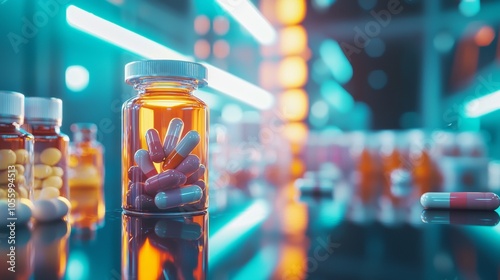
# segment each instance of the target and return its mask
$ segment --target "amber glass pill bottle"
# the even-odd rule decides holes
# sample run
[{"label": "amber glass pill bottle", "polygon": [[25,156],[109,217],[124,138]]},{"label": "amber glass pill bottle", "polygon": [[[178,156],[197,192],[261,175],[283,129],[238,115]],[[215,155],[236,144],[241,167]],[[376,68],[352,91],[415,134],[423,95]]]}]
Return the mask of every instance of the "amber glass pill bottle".
[{"label": "amber glass pill bottle", "polygon": [[25,101],[25,123],[23,127],[35,136],[34,155],[34,200],[43,199],[51,199],[61,196],[69,199],[69,190],[67,176],[68,171],[67,166],[69,137],[61,132],[60,128],[62,124],[62,100],[57,98],[27,97]]},{"label": "amber glass pill bottle", "polygon": [[208,146],[209,112],[207,105],[192,94],[199,88],[207,85],[207,69],[200,64],[182,61],[164,60],[146,60],[129,63],[125,67],[125,81],[137,90],[137,95],[126,101],[122,107],[122,207],[128,213],[155,214],[195,213],[206,211],[208,204]]},{"label": "amber glass pill bottle", "polygon": [[24,105],[25,99],[23,94],[15,92],[5,91],[0,91],[0,199],[8,199],[9,203],[13,199],[30,198],[33,182],[33,149],[34,137],[20,127],[24,121]]}]

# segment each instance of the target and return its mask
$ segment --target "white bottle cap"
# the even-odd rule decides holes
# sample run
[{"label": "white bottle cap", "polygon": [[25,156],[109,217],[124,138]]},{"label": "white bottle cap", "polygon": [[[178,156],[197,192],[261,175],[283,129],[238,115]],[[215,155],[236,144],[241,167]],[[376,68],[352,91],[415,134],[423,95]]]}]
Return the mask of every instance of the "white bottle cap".
[{"label": "white bottle cap", "polygon": [[0,122],[4,123],[5,122],[15,122],[22,125],[24,120],[24,101],[25,99],[23,94],[17,92],[9,91],[0,91]]},{"label": "white bottle cap", "polygon": [[144,60],[142,61],[137,61],[129,63],[125,66],[125,80],[127,83],[132,85],[142,78],[166,77],[171,78],[191,79],[195,80],[199,88],[207,85],[207,68],[201,64],[187,61],[169,60]]},{"label": "white bottle cap", "polygon": [[25,119],[28,124],[48,124],[52,125],[61,126],[62,122],[62,100],[57,98],[30,97],[25,98]]}]

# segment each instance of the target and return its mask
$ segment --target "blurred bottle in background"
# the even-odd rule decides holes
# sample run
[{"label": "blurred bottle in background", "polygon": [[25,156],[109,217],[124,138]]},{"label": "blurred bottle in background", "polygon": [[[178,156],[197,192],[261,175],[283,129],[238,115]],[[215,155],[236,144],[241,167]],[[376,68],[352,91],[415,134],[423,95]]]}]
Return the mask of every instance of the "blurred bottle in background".
[{"label": "blurred bottle in background", "polygon": [[71,195],[72,213],[72,221],[75,229],[95,230],[102,223],[105,212],[105,208],[103,194],[104,172],[103,158],[104,150],[103,145],[96,140],[97,126],[91,123],[76,123],[71,126],[73,134],[72,141],[70,145],[69,172],[69,183]]}]

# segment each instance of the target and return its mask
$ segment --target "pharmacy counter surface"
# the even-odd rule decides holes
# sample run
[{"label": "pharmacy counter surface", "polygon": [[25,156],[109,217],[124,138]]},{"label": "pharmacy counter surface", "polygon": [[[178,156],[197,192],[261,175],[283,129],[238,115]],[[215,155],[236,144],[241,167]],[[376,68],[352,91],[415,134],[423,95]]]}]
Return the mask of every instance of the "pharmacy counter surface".
[{"label": "pharmacy counter surface", "polygon": [[148,218],[124,215],[120,209],[107,211],[104,219],[96,230],[73,228],[63,222],[35,226],[31,229],[18,229],[16,233],[16,272],[9,272],[5,263],[9,249],[4,242],[7,233],[2,233],[2,263],[1,279],[253,279],[500,279],[500,229],[498,212],[469,212],[425,211],[412,199],[408,200],[405,207],[381,200],[366,205],[337,189],[332,197],[297,197],[294,188],[259,193],[261,198],[249,198],[249,194],[235,189],[219,191],[211,196],[212,205],[208,214],[204,215],[161,218]]}]

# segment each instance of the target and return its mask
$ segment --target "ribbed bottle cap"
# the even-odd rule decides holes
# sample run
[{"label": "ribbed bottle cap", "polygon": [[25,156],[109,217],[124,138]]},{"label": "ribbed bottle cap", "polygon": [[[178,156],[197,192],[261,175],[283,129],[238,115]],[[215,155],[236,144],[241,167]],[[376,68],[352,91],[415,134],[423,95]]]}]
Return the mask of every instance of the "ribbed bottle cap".
[{"label": "ribbed bottle cap", "polygon": [[16,122],[19,124],[23,124],[24,118],[24,101],[25,99],[23,94],[17,92],[9,91],[0,91],[0,122],[6,121],[7,122]]},{"label": "ribbed bottle cap", "polygon": [[196,80],[199,87],[207,86],[207,69],[202,65],[198,63],[184,61],[170,60],[144,60],[142,61],[137,61],[126,64],[125,69],[125,82],[132,85],[140,78],[151,77],[174,77],[192,79]]},{"label": "ribbed bottle cap", "polygon": [[27,97],[25,101],[25,118],[26,122],[32,124],[37,123],[41,123],[54,124],[60,126],[62,123],[62,100],[57,98],[30,97]]}]

